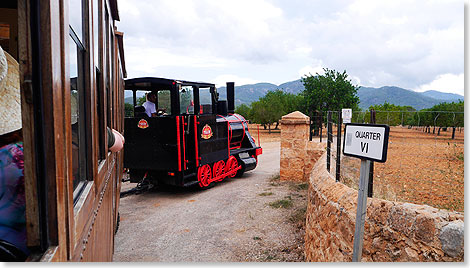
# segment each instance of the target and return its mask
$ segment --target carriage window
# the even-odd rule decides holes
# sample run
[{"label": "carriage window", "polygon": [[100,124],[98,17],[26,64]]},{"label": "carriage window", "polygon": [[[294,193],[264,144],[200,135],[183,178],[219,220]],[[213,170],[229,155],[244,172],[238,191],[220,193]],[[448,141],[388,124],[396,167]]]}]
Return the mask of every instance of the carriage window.
[{"label": "carriage window", "polygon": [[201,111],[200,114],[208,114],[212,113],[212,97],[211,92],[209,87],[203,87],[199,88],[199,95]]},{"label": "carriage window", "polygon": [[186,113],[187,114],[194,114],[194,108],[193,91],[193,87],[191,86],[182,86],[180,89],[179,93],[180,103],[180,113],[182,114]]},{"label": "carriage window", "polygon": [[86,143],[85,139],[86,133],[85,118],[84,85],[83,60],[85,51],[82,41],[82,0],[74,0],[69,2],[70,26],[70,34],[68,39],[69,45],[69,59],[71,106],[72,152],[72,161],[73,193],[74,200],[78,197],[85,184],[87,174]]},{"label": "carriage window", "polygon": [[97,68],[101,68],[99,64],[99,32],[101,28],[101,18],[98,5],[98,0],[93,0],[93,35],[94,43],[93,41],[94,47],[94,59],[95,65]]},{"label": "carriage window", "polygon": [[84,132],[84,124],[85,120],[84,116],[83,83],[83,74],[80,69],[82,66],[82,60],[80,59],[83,53],[72,37],[69,37],[69,57],[71,100],[71,113],[72,135],[72,169],[74,193],[74,197],[79,194],[81,187],[79,187],[86,179],[86,160]]},{"label": "carriage window", "polygon": [[69,23],[71,28],[72,28],[79,40],[82,40],[82,18],[83,20],[82,13],[83,15],[82,6],[82,0],[72,0],[70,1],[69,2]]},{"label": "carriage window", "polygon": [[170,90],[159,90],[157,96],[157,103],[158,103],[156,108],[159,109],[163,109],[163,110],[167,115],[171,115],[171,94]]},{"label": "carriage window", "polygon": [[103,101],[104,99],[103,94],[103,90],[101,84],[101,74],[100,70],[96,67],[96,75],[95,79],[97,96],[96,107],[97,114],[98,118],[99,129],[100,129],[98,137],[99,139],[99,145],[98,149],[99,153],[99,160],[104,160],[106,156],[105,144],[104,131],[101,131],[105,128],[104,117],[104,112]]},{"label": "carriage window", "polygon": [[130,90],[125,90],[124,93],[124,102],[125,112],[124,116],[127,117],[132,117],[134,116],[133,99],[133,92]]}]

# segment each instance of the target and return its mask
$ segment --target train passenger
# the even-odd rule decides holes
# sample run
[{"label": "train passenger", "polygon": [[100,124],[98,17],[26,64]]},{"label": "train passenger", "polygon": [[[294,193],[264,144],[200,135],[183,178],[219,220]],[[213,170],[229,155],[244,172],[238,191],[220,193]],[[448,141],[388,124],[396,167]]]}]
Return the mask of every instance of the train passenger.
[{"label": "train passenger", "polygon": [[26,245],[25,193],[24,182],[24,165],[21,110],[21,102],[19,80],[19,66],[17,61],[0,47],[0,261],[24,261],[30,253]]},{"label": "train passenger", "polygon": [[156,93],[152,91],[146,94],[146,102],[144,102],[142,106],[145,108],[146,114],[150,117],[155,117],[157,116],[156,105]]},{"label": "train passenger", "polygon": [[125,141],[125,140],[122,134],[115,130],[108,127],[107,126],[108,142],[108,150],[112,152],[116,152],[119,151],[123,148]]}]

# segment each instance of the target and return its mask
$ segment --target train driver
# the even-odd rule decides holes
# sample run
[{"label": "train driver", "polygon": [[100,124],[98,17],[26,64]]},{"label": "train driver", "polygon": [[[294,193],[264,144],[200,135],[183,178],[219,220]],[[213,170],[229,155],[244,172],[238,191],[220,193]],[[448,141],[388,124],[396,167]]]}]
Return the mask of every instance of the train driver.
[{"label": "train driver", "polygon": [[157,115],[156,106],[156,102],[157,98],[156,97],[156,93],[152,91],[146,94],[146,102],[143,103],[143,106],[145,109],[146,114],[150,117],[156,117]]}]

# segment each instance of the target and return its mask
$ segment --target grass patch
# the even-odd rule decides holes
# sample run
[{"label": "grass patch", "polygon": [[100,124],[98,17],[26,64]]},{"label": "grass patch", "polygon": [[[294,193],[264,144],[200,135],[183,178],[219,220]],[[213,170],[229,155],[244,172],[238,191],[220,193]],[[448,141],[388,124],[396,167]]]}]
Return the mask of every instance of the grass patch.
[{"label": "grass patch", "polygon": [[277,174],[273,175],[270,179],[271,182],[280,181],[280,174]]},{"label": "grass patch", "polygon": [[304,206],[300,208],[293,213],[289,219],[292,223],[304,223],[306,218],[306,214],[307,206]]},{"label": "grass patch", "polygon": [[274,256],[268,255],[265,260],[268,261],[270,261],[274,259]]},{"label": "grass patch", "polygon": [[298,191],[307,190],[308,188],[308,183],[303,183],[299,184],[291,184],[290,187],[291,190]]},{"label": "grass patch", "polygon": [[292,207],[292,201],[290,197],[290,195],[287,199],[283,199],[272,202],[269,203],[269,207],[270,206],[273,208],[288,208]]},{"label": "grass patch", "polygon": [[262,196],[269,196],[274,194],[271,192],[264,192],[257,195]]},{"label": "grass patch", "polygon": [[268,180],[272,183],[269,184],[272,186],[280,186],[280,175],[279,173],[274,175]]}]

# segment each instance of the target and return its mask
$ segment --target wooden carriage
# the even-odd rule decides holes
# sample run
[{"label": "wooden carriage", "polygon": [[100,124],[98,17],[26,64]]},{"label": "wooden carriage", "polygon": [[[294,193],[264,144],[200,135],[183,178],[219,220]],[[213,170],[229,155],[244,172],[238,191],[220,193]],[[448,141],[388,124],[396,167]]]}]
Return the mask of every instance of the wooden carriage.
[{"label": "wooden carriage", "polygon": [[112,261],[114,238],[118,217],[119,197],[123,157],[122,152],[112,153],[107,150],[107,126],[123,133],[124,106],[123,99],[123,79],[126,75],[123,48],[123,34],[117,31],[115,21],[119,20],[117,0],[2,0],[0,4],[0,30],[4,36],[0,40],[0,45],[19,62],[23,135],[24,142],[27,244],[31,253],[26,261]]}]

